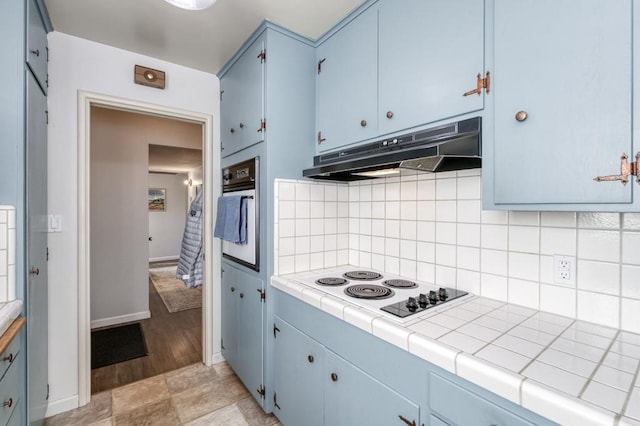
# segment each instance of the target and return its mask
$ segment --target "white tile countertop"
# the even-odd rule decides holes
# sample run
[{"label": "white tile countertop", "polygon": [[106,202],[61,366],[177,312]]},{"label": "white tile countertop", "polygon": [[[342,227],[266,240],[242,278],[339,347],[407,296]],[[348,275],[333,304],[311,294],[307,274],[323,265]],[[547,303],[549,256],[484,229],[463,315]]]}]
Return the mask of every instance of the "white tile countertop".
[{"label": "white tile countertop", "polygon": [[[297,298],[492,392],[560,424],[628,426],[640,426],[640,335],[481,297],[474,296],[449,302],[434,312],[428,310],[421,313],[412,321],[400,323],[306,285],[299,281],[311,273],[272,276],[271,282],[274,287]],[[334,269],[312,273],[330,273]]]}]

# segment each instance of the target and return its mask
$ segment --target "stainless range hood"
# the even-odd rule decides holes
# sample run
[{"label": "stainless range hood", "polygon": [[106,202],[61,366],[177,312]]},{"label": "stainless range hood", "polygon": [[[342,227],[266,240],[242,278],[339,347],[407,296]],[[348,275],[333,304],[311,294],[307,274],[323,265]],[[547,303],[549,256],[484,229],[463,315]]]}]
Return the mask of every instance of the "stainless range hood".
[{"label": "stainless range hood", "polygon": [[303,176],[311,178],[344,181],[360,180],[385,175],[385,171],[401,168],[430,172],[436,172],[477,168],[481,166],[481,117],[469,119],[444,125],[351,148],[324,154],[314,157],[314,167],[303,171]]}]

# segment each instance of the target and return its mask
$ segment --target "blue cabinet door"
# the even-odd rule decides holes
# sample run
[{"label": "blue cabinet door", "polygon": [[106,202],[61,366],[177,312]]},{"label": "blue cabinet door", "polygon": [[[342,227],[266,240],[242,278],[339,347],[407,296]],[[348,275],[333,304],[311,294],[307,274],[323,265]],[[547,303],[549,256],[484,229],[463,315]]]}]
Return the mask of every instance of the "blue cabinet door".
[{"label": "blue cabinet door", "polygon": [[384,426],[413,424],[419,424],[419,406],[410,401],[329,350],[326,350],[325,355],[324,385],[325,425],[377,425]]},{"label": "blue cabinet door", "polygon": [[484,2],[480,0],[382,0],[379,4],[379,134],[386,134],[416,126],[483,109],[484,93],[464,97],[464,93],[476,87],[478,73],[484,74]]},{"label": "blue cabinet door", "polygon": [[223,262],[222,270],[221,291],[221,319],[222,355],[234,370],[237,369],[237,341],[238,293],[238,287],[236,283],[236,269]]},{"label": "blue cabinet door", "polygon": [[318,151],[326,151],[373,137],[377,135],[377,22],[378,13],[375,4],[320,45],[316,51],[318,63],[317,92],[317,115]]},{"label": "blue cabinet door", "polygon": [[28,275],[25,301],[27,316],[27,381],[29,420],[29,424],[39,424],[43,421],[47,407],[48,391],[48,308],[47,263],[47,152],[46,97],[31,72],[26,70],[27,90],[27,160],[26,181],[27,207],[27,259]]},{"label": "blue cabinet door", "polygon": [[483,150],[483,170],[485,208],[501,208],[547,210],[619,210],[632,201],[634,182],[624,186],[619,182],[595,182],[595,176],[620,174],[620,157],[624,153],[633,161],[636,152],[632,142],[633,42],[632,22],[635,18],[631,0],[495,0],[493,39],[487,45],[494,50],[494,80],[491,94],[494,104],[494,117],[485,134]]},{"label": "blue cabinet door", "polygon": [[260,404],[264,405],[264,399],[260,392],[264,382],[263,375],[264,346],[263,341],[263,308],[264,304],[261,300],[261,291],[264,285],[262,280],[238,269],[236,275],[238,304],[237,329],[237,365],[236,372],[249,391]]},{"label": "blue cabinet door", "polygon": [[262,141],[266,132],[262,125],[265,117],[264,112],[264,69],[265,59],[262,55],[265,50],[265,36],[263,35],[248,47],[221,79],[221,90],[224,90],[221,105],[221,138],[223,151],[222,155],[226,156]]},{"label": "blue cabinet door", "polygon": [[27,50],[25,54],[27,64],[34,74],[40,85],[46,93],[48,85],[47,68],[48,57],[47,36],[46,30],[37,5],[35,0],[27,0],[27,7],[28,11],[27,16]]},{"label": "blue cabinet door", "polygon": [[324,347],[320,344],[279,318],[275,317],[273,362],[274,368],[274,413],[283,425],[296,425],[319,426],[324,424],[323,407],[323,389]]}]

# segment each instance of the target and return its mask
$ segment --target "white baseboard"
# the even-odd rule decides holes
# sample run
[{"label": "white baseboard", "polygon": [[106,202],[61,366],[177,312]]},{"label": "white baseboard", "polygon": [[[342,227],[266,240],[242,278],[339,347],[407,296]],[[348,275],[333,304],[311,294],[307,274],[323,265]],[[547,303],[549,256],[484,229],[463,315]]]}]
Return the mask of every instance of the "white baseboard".
[{"label": "white baseboard", "polygon": [[149,262],[169,261],[175,260],[179,260],[179,256],[163,256],[165,257],[161,257],[149,258]]},{"label": "white baseboard", "polygon": [[149,318],[151,317],[150,311],[148,310],[142,312],[107,318],[95,320],[92,320],[90,324],[91,329],[129,322],[131,322]]},{"label": "white baseboard", "polygon": [[53,401],[49,401],[48,404],[45,416],[50,417],[73,409],[78,408],[78,395],[73,396]]},{"label": "white baseboard", "polygon": [[216,364],[221,363],[226,361],[221,352],[216,352],[218,353],[214,353],[212,357],[212,364]]}]

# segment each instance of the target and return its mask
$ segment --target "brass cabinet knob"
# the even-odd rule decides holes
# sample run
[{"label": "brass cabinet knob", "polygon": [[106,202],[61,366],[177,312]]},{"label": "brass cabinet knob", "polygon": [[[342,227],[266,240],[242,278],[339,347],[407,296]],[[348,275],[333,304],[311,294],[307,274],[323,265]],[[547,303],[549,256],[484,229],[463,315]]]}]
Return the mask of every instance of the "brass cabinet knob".
[{"label": "brass cabinet knob", "polygon": [[386,113],[386,117],[389,119],[391,119],[394,115],[395,114],[391,111],[389,111]]},{"label": "brass cabinet knob", "polygon": [[12,398],[9,398],[9,399],[3,402],[3,406],[6,407],[12,407],[13,403],[13,402]]},{"label": "brass cabinet knob", "polygon": [[34,275],[38,276],[40,272],[39,269],[40,268],[32,267],[30,271],[31,274]]},{"label": "brass cabinet knob", "polygon": [[235,133],[235,129],[233,128],[231,128],[230,131],[231,134]]},{"label": "brass cabinet knob", "polygon": [[308,361],[309,363],[313,363],[314,362],[314,358],[313,355],[308,355]]},{"label": "brass cabinet knob", "polygon": [[528,117],[528,113],[525,111],[518,111],[515,116],[516,121],[520,122],[524,122]]},{"label": "brass cabinet knob", "polygon": [[362,120],[360,123],[360,124],[362,127],[366,127],[367,123],[367,121],[366,120]]},{"label": "brass cabinet knob", "polygon": [[239,126],[242,130],[245,126],[243,123],[240,123]]},{"label": "brass cabinet knob", "polygon": [[230,288],[231,292],[235,292],[235,287],[232,287]]},{"label": "brass cabinet knob", "polygon": [[31,50],[31,53],[37,57],[39,57],[39,49],[34,49],[36,50]]},{"label": "brass cabinet knob", "polygon": [[13,353],[8,354],[10,355],[4,357],[3,360],[3,361],[7,362],[8,361],[9,363],[13,362],[14,357]]},{"label": "brass cabinet knob", "polygon": [[240,293],[240,298],[243,298],[244,297],[244,293]]},{"label": "brass cabinet knob", "polygon": [[336,373],[331,373],[331,379],[333,382],[337,382],[338,381],[338,377]]}]

